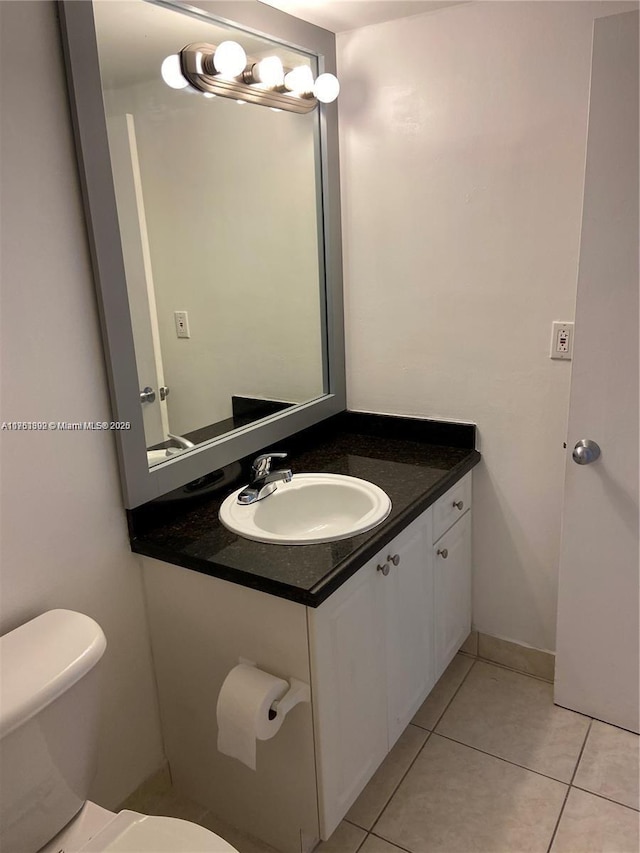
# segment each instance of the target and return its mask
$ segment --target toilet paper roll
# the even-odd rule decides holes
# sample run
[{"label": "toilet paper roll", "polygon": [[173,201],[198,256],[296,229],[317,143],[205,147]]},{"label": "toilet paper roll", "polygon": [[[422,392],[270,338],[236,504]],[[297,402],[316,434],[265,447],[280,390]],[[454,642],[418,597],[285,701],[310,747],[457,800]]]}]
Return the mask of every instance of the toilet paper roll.
[{"label": "toilet paper roll", "polygon": [[269,719],[269,712],[273,702],[283,697],[289,688],[288,682],[247,664],[239,664],[230,671],[223,683],[218,699],[216,712],[218,727],[218,751],[240,760],[251,769],[256,770],[256,739],[265,740],[274,736],[281,727],[283,719],[282,715],[276,715],[273,719]]}]

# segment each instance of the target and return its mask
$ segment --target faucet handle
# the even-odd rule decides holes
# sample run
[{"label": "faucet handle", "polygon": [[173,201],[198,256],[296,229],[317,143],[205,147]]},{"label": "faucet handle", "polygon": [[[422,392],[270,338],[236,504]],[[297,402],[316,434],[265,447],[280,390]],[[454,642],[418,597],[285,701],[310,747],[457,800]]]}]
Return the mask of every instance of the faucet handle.
[{"label": "faucet handle", "polygon": [[259,455],[253,460],[252,467],[252,472],[254,477],[263,476],[270,472],[272,459],[277,458],[285,459],[288,454],[285,452],[274,452]]}]

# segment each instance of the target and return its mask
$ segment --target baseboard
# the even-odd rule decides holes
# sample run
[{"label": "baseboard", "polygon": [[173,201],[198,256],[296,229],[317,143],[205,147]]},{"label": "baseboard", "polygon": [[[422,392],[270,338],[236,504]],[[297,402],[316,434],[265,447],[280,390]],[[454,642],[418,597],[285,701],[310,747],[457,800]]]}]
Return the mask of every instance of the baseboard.
[{"label": "baseboard", "polygon": [[465,654],[480,659],[499,664],[508,668],[552,682],[554,682],[555,656],[552,652],[536,649],[474,630],[472,630],[460,651]]}]

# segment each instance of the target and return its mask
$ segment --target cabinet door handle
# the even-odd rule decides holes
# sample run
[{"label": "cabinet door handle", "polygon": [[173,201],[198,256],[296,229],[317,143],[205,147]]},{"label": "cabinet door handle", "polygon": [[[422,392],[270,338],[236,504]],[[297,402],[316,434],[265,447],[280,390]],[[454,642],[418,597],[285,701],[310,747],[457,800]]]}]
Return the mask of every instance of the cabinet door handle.
[{"label": "cabinet door handle", "polygon": [[377,571],[382,573],[384,577],[389,574],[390,570],[388,563],[384,563],[383,565],[378,564],[377,569]]},{"label": "cabinet door handle", "polygon": [[437,549],[437,555],[442,556],[443,559],[446,559],[448,556],[448,549],[444,548],[445,549]]},{"label": "cabinet door handle", "polygon": [[454,501],[453,503],[453,507],[454,507],[461,511],[463,510],[464,504],[462,500],[458,500],[460,501]]},{"label": "cabinet door handle", "polygon": [[398,566],[398,565],[400,561],[400,556],[397,554],[393,555],[388,555],[387,557],[387,561],[391,562],[394,566]]}]

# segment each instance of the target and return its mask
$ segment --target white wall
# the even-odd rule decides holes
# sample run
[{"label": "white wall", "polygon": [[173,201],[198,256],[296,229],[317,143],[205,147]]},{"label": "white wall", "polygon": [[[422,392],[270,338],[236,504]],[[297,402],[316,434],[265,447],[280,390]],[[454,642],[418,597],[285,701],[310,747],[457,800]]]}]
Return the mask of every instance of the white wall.
[{"label": "white wall", "polygon": [[[67,101],[55,4],[51,2],[4,2],[0,4],[2,47],[2,166],[0,195],[2,204],[2,412],[0,420],[84,421],[109,419],[106,380]],[[2,505],[0,629],[3,633],[50,608],[76,609],[94,617],[104,628],[109,646],[103,660],[104,702],[98,773],[91,797],[108,808],[116,805],[162,763],[163,755],[139,559],[130,552],[118,481],[113,435],[102,432],[2,432]],[[24,73],[26,43],[46,73]]]},{"label": "white wall", "polygon": [[474,539],[474,624],[482,631],[543,649],[554,649],[556,603],[570,364],[548,359],[552,319],[571,320],[574,312],[583,185],[593,17],[638,7],[632,2],[479,2],[365,28],[339,36],[341,155],[347,325],[348,404],[353,409],[472,421],[478,424],[483,463],[475,470]]}]

